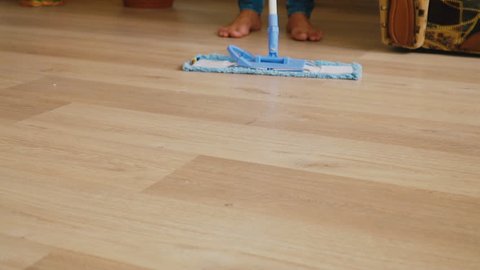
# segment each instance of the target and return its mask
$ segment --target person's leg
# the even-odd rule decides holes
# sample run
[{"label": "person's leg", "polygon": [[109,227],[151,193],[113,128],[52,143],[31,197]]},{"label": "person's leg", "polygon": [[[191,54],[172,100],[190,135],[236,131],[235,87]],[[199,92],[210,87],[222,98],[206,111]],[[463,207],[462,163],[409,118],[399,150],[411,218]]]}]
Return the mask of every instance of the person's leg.
[{"label": "person's leg", "polygon": [[263,10],[263,0],[239,0],[239,5],[240,11],[239,15],[235,18],[233,22],[226,26],[222,27],[218,30],[218,35],[221,37],[232,37],[236,38],[243,37],[247,35],[252,31],[256,31],[260,29],[261,25],[260,16]]},{"label": "person's leg", "polygon": [[315,5],[314,0],[287,0],[288,20],[287,29],[293,39],[301,41],[318,41],[322,39],[323,33],[319,30],[314,27],[310,22],[310,17]]},{"label": "person's leg", "polygon": [[263,11],[264,4],[264,0],[239,0],[238,3],[240,11],[247,10],[251,10],[255,11],[259,14],[261,14]]}]

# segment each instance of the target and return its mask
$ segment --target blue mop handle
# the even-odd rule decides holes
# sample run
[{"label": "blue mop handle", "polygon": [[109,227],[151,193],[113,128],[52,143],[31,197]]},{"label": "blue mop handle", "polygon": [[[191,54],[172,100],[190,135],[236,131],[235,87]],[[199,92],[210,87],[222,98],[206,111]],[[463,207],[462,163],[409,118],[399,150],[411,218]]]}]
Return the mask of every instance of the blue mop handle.
[{"label": "blue mop handle", "polygon": [[278,20],[277,5],[277,1],[275,0],[269,0],[269,25],[268,29],[269,41],[269,56],[274,57],[278,57],[278,47],[279,33]]}]

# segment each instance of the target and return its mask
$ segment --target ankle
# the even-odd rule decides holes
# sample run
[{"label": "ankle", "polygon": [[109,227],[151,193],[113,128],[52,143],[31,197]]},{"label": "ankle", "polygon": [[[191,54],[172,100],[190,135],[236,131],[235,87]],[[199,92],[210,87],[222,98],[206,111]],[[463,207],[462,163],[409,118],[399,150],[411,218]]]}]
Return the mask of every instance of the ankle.
[{"label": "ankle", "polygon": [[288,15],[289,20],[290,19],[300,19],[309,21],[310,19],[310,18],[306,13],[302,12],[295,12]]},{"label": "ankle", "polygon": [[253,17],[259,17],[262,15],[255,10],[251,9],[243,9],[241,10],[240,11],[240,15],[245,15]]}]

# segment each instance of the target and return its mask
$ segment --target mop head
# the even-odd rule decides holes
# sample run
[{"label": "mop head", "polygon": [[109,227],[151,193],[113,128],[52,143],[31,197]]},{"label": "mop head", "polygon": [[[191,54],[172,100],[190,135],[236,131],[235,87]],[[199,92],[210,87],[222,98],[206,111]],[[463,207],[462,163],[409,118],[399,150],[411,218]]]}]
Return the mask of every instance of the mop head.
[{"label": "mop head", "polygon": [[222,73],[242,74],[263,75],[278,76],[327,79],[335,79],[358,80],[362,77],[362,66],[357,63],[345,63],[311,60],[307,60],[303,71],[289,71],[273,69],[260,69],[244,67],[239,66],[232,57],[218,54],[211,54],[207,55],[198,55],[191,61],[184,63],[183,68],[184,71],[199,72]]}]

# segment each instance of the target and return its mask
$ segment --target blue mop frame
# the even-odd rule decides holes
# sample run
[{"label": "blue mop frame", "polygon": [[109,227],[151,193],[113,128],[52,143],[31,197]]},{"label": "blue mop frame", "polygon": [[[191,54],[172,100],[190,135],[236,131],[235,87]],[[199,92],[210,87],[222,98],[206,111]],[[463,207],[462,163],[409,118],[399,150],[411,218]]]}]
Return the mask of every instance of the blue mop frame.
[{"label": "blue mop frame", "polygon": [[254,55],[236,46],[232,45],[228,46],[227,49],[233,59],[237,62],[238,66],[257,69],[277,70],[281,70],[293,72],[303,72],[306,61],[302,59],[297,59],[286,57],[278,57],[278,41],[279,37],[278,18],[278,14],[270,14],[269,19],[268,36],[269,52],[269,56]]}]

